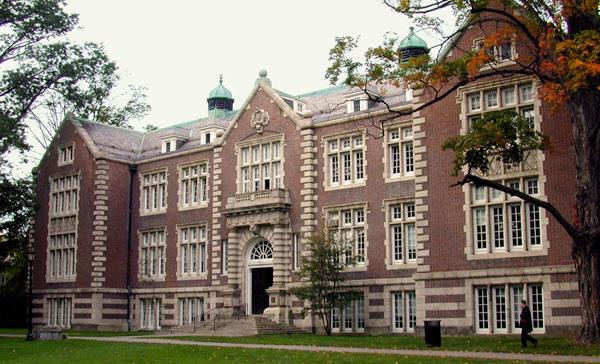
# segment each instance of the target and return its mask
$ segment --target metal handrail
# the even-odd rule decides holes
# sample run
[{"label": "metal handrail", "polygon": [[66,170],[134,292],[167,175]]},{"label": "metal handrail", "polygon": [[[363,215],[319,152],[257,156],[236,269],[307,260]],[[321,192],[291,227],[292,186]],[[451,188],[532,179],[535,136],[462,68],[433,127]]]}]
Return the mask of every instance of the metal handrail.
[{"label": "metal handrail", "polygon": [[222,327],[233,321],[243,319],[246,317],[245,305],[241,305],[234,307],[220,307],[207,310],[203,312],[200,315],[192,317],[194,333],[199,328],[203,328],[211,325],[214,332],[218,328]]}]

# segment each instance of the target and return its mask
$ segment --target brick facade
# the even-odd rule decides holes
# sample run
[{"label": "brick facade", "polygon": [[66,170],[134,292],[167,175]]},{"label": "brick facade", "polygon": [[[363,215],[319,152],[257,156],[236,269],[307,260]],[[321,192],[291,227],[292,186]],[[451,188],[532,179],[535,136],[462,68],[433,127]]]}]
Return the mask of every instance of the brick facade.
[{"label": "brick facade", "polygon": [[[105,126],[68,116],[44,158],[37,173],[38,208],[33,233],[37,253],[34,268],[34,320],[37,325],[49,324],[51,299],[67,299],[71,327],[94,328],[168,328],[180,325],[187,302],[202,302],[204,313],[220,307],[241,307],[251,313],[252,273],[256,267],[272,267],[273,285],[266,290],[268,305],[263,314],[275,321],[318,329],[319,322],[300,315],[304,304],[290,294],[290,288],[302,283],[292,265],[296,254],[305,255],[307,250],[293,250],[306,244],[310,236],[327,225],[330,211],[364,210],[360,228],[364,233],[364,264],[347,269],[348,284],[364,292],[362,329],[355,308],[353,330],[369,333],[420,332],[424,320],[439,319],[447,333],[514,332],[511,321],[513,294],[520,292],[538,303],[542,322],[537,331],[549,333],[574,331],[579,323],[577,284],[567,236],[545,212],[540,214],[541,249],[481,254],[468,249],[471,236],[469,188],[451,187],[458,179],[450,175],[453,154],[440,148],[445,140],[464,131],[466,96],[478,87],[492,87],[500,81],[492,75],[423,110],[393,121],[380,130],[377,121],[389,115],[383,106],[348,114],[346,105],[357,92],[341,86],[293,97],[273,89],[270,81],[262,74],[251,94],[239,110],[146,134]],[[554,151],[536,156],[535,178],[544,198],[565,212],[574,204],[574,169],[566,110],[551,113],[534,91],[535,120],[541,131],[551,137]],[[79,176],[77,220],[76,276],[65,282],[47,280],[51,177],[76,172]],[[394,256],[390,209],[397,204],[414,205],[415,259],[401,264]],[[398,178],[390,176],[389,128],[410,128],[412,172]],[[183,209],[182,165],[206,164],[206,204]],[[353,173],[361,167],[360,182],[333,184],[330,140],[348,137],[363,153],[347,158],[341,153],[339,173]],[[403,89],[387,96],[395,107],[410,111],[430,99],[433,94],[417,89],[408,100]],[[207,236],[193,253],[180,250],[182,225],[204,227]],[[479,35],[472,28],[457,39],[457,47],[447,57],[458,57],[461,49],[471,49]],[[73,164],[57,166],[59,146],[73,142],[75,153]],[[264,239],[272,246],[272,257],[253,262],[253,246]],[[164,231],[164,242],[148,250],[141,239],[147,231]],[[158,184],[144,192],[143,179],[156,171],[165,172],[164,192]],[[255,191],[244,192],[243,158],[262,160],[248,169],[248,186]],[[184,279],[180,273],[195,264],[205,264],[205,271]],[[168,138],[177,138],[178,149],[161,154],[161,144]],[[508,328],[493,320],[497,309],[504,309]],[[502,85],[531,83],[535,91],[537,85],[530,79],[502,80]],[[146,213],[145,203],[166,205],[164,211]],[[251,123],[259,116],[268,122],[259,129]],[[394,323],[399,314],[405,321],[414,320],[414,326]],[[253,146],[270,144],[257,150],[265,155],[254,156]],[[206,130],[214,134],[209,143],[204,142]],[[304,104],[302,111],[291,105]],[[263,176],[255,182],[254,172]],[[206,260],[202,263],[187,254]],[[509,173],[502,178],[517,178]]]}]

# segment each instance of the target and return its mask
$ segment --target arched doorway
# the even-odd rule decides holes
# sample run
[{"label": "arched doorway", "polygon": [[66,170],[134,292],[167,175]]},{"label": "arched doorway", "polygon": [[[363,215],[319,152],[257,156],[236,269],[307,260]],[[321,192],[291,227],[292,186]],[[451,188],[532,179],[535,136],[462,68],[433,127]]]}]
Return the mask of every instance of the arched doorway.
[{"label": "arched doorway", "polygon": [[262,314],[269,305],[269,296],[266,290],[272,286],[273,282],[273,249],[271,243],[265,240],[260,240],[248,249],[247,264],[247,291],[248,313],[253,314]]}]

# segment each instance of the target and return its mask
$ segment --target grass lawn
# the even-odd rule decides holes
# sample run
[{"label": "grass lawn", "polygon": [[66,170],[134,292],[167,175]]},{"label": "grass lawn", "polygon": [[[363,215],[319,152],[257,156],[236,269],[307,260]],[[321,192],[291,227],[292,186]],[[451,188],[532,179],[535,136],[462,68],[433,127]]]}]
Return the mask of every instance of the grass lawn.
[{"label": "grass lawn", "polygon": [[[130,332],[122,331],[86,331],[66,330],[62,332],[68,336],[100,336],[104,337],[113,336],[136,336],[151,335],[154,333],[150,331],[134,331]],[[0,334],[6,334],[21,335],[25,336],[27,333],[27,328],[0,328]]]},{"label": "grass lawn", "polygon": [[[213,337],[195,336],[177,337],[176,339],[194,340],[198,341],[248,343],[298,345],[355,347],[397,349],[429,349],[425,346],[423,337],[417,336],[323,336],[308,334],[291,334],[289,335],[261,335],[249,337]],[[600,355],[600,345],[584,346],[577,345],[573,339],[539,336],[540,344],[536,349],[531,346],[526,349],[520,348],[520,336],[443,336],[441,350],[529,353],[571,355]]]},{"label": "grass lawn", "polygon": [[502,361],[479,360],[423,357],[337,353],[322,353],[298,352],[279,350],[259,350],[231,348],[217,348],[153,344],[114,343],[90,341],[69,340],[57,341],[41,341],[27,342],[21,339],[11,338],[0,338],[0,353],[2,363],[34,363],[38,364],[51,363],[158,363],[209,363],[213,364],[224,363],[283,363],[287,364],[300,363],[320,364],[331,363],[358,363],[362,364],[379,363],[502,363]]}]

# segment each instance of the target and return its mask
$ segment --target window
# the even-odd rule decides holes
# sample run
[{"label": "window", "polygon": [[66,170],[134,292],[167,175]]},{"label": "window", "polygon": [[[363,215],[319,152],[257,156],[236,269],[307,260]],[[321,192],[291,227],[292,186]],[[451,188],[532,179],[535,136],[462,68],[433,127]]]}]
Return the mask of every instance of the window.
[{"label": "window", "polygon": [[211,134],[212,133],[208,132],[204,134],[204,143],[207,144],[211,143]]},{"label": "window", "polygon": [[489,110],[506,109],[510,108],[514,110],[530,122],[531,126],[535,128],[535,115],[533,107],[534,95],[533,83],[529,82],[520,84],[483,90],[467,94],[466,99],[467,105],[467,117],[471,122],[480,118],[482,114]]},{"label": "window", "polygon": [[[519,251],[537,249],[541,248],[541,219],[539,207],[526,202],[494,189],[482,187],[471,187],[472,236],[475,253],[489,253]],[[503,184],[531,195],[538,195],[539,190],[537,177],[523,177],[525,178],[505,180]]]},{"label": "window", "polygon": [[416,325],[416,296],[414,291],[405,291],[403,292],[396,292],[392,293],[392,332],[414,332]]},{"label": "window", "polygon": [[[490,63],[494,62],[500,63],[506,61],[514,60],[515,58],[512,41],[506,41],[500,44],[494,45],[485,49],[485,53],[493,59]],[[477,40],[475,44],[475,50],[478,51],[485,47],[483,40]]]},{"label": "window", "polygon": [[141,243],[140,246],[140,273],[141,279],[164,279],[165,273],[165,259],[166,261],[165,248],[166,244],[165,240],[165,230],[153,230],[151,231],[145,231],[140,234]]},{"label": "window", "polygon": [[329,186],[351,185],[357,183],[364,183],[365,179],[365,175],[364,144],[363,135],[357,135],[328,139],[326,143],[327,149],[327,155],[329,178]]},{"label": "window", "polygon": [[71,144],[59,147],[58,158],[58,164],[59,166],[73,163],[74,159],[74,145],[72,144]]},{"label": "window", "polygon": [[51,216],[59,216],[72,215],[77,213],[78,209],[79,175],[77,174],[57,177],[52,177],[51,188]]},{"label": "window", "polygon": [[243,193],[274,189],[283,188],[282,167],[282,144],[280,140],[249,146],[240,147],[240,157],[238,163],[240,167],[241,185],[239,189]]},{"label": "window", "polygon": [[388,128],[388,142],[387,140],[389,159],[389,177],[411,176],[414,175],[414,164],[413,139],[413,132],[412,127]]},{"label": "window", "polygon": [[[476,317],[476,331],[479,333],[520,333],[519,325],[521,308],[520,304],[523,299],[527,300],[531,311],[534,331],[542,332],[544,328],[543,289],[542,284],[527,284],[480,286],[474,288],[475,307]],[[523,297],[526,291],[528,298]]]},{"label": "window", "polygon": [[344,253],[339,258],[349,266],[354,259],[354,264],[359,265],[364,265],[366,260],[366,250],[365,211],[364,207],[351,208],[336,210],[328,212],[328,221],[337,221],[337,236],[344,247]]},{"label": "window", "polygon": [[293,270],[297,272],[300,268],[301,264],[301,245],[299,235],[300,234],[294,233],[292,237],[293,239],[292,244],[293,242]]},{"label": "window", "polygon": [[390,256],[393,264],[397,264],[416,263],[417,257],[415,219],[416,215],[414,202],[404,203],[393,204],[389,206],[388,217],[388,230],[391,252]]},{"label": "window", "polygon": [[206,163],[202,163],[191,165],[180,167],[180,206],[183,208],[190,208],[202,206],[206,206],[208,201],[207,192],[208,167]]},{"label": "window", "polygon": [[205,226],[187,226],[185,227],[180,227],[178,233],[178,239],[179,273],[180,277],[191,277],[206,273],[206,262],[207,232]]},{"label": "window", "polygon": [[49,239],[48,256],[48,270],[50,279],[75,279],[76,271],[76,250],[77,246],[75,233],[70,233],[64,234],[51,235]]},{"label": "window", "polygon": [[188,325],[192,325],[196,322],[204,321],[204,297],[187,297],[178,299],[179,305],[179,325],[182,326]]},{"label": "window", "polygon": [[227,275],[228,271],[228,240],[224,238],[221,242],[222,258],[221,256],[222,262],[222,273]]},{"label": "window", "polygon": [[166,170],[142,174],[141,207],[141,212],[146,214],[155,213],[161,213],[166,211],[167,205],[167,174]]},{"label": "window", "polygon": [[365,324],[364,296],[360,296],[354,300],[346,303],[342,309],[333,309],[331,315],[332,319],[331,324],[332,328],[332,332],[364,332]]},{"label": "window", "polygon": [[146,298],[144,299],[140,299],[140,329],[156,330],[160,330],[161,310],[161,300],[157,298]]},{"label": "window", "polygon": [[47,300],[48,314],[48,320],[47,322],[49,327],[58,327],[67,329],[71,327],[72,309],[72,302],[71,298],[66,298],[50,298]]}]

